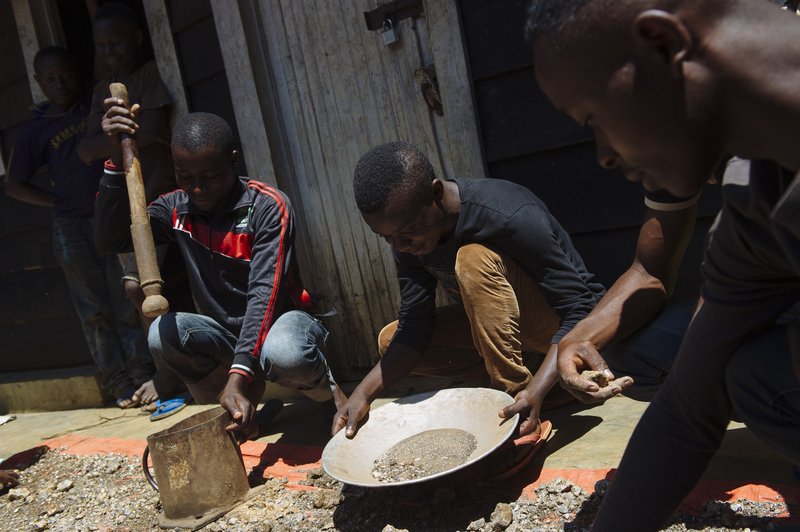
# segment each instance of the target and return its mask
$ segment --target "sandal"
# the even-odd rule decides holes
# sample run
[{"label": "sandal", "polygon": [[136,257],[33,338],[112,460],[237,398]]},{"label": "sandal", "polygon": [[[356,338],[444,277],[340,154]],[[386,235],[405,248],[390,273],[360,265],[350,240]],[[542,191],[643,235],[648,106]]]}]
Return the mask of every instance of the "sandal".
[{"label": "sandal", "polygon": [[155,400],[155,409],[151,415],[150,413],[150,421],[154,421],[168,417],[173,415],[180,411],[187,406],[186,399],[182,397],[166,400]]},{"label": "sandal", "polygon": [[552,432],[552,423],[546,420],[540,422],[536,432],[507,441],[486,458],[485,468],[489,481],[500,481],[508,479],[519,472],[531,462],[534,456],[549,438]]}]

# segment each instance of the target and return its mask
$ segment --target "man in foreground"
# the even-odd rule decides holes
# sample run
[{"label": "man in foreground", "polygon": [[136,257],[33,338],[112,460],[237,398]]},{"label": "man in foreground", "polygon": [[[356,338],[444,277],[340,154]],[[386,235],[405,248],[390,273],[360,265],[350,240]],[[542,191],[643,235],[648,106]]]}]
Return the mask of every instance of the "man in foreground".
[{"label": "man in foreground", "polygon": [[793,38],[799,29],[796,17],[763,0],[589,0],[583,1],[537,0],[531,6],[528,26],[539,84],[558,109],[594,129],[600,163],[607,167],[621,166],[630,180],[640,181],[647,190],[662,189],[678,197],[695,195],[727,153],[758,160],[734,160],[727,168],[723,182],[724,207],[709,236],[703,268],[703,303],[692,320],[670,376],[636,428],[595,523],[597,530],[649,530],[659,528],[697,481],[720,444],[731,415],[744,421],[764,441],[800,463],[800,384],[797,371],[799,322],[786,312],[800,299],[800,209],[797,172],[800,167],[800,153],[794,141],[800,131],[800,94],[795,90],[800,77],[800,44]]}]

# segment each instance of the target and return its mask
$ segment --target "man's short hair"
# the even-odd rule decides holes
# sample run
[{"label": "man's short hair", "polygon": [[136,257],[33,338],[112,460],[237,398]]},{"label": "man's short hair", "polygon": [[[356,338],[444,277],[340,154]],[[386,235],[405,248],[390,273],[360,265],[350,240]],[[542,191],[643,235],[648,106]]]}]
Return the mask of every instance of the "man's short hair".
[{"label": "man's short hair", "polygon": [[43,63],[49,60],[54,59],[70,63],[71,64],[76,67],[78,66],[78,61],[67,49],[57,46],[47,46],[40,49],[35,56],[33,62],[34,71],[38,73]]},{"label": "man's short hair", "polygon": [[210,147],[214,147],[224,154],[229,154],[235,147],[232,131],[226,121],[218,115],[202,112],[195,112],[186,115],[177,120],[173,129],[172,140],[173,149],[177,147],[189,151],[199,151]]},{"label": "man's short hair", "polygon": [[399,194],[410,200],[424,197],[435,177],[434,169],[425,154],[411,144],[404,142],[393,142],[374,147],[362,156],[357,163],[354,173],[353,188],[356,202],[360,211],[365,214],[371,214],[383,209],[391,198]]},{"label": "man's short hair", "polygon": [[142,29],[142,22],[138,13],[133,8],[126,4],[121,2],[112,1],[104,4],[98,8],[94,18],[94,22],[106,20],[115,20],[123,22],[132,26],[137,29]]},{"label": "man's short hair", "polygon": [[603,27],[614,28],[619,21],[628,21],[639,13],[648,9],[661,9],[673,12],[682,5],[690,5],[693,11],[703,14],[713,20],[726,13],[737,0],[531,0],[525,27],[525,39],[532,46],[537,39],[547,36],[565,36],[580,35],[592,28]]},{"label": "man's short hair", "polygon": [[527,43],[532,45],[538,38],[553,34],[560,34],[574,19],[582,7],[593,0],[533,0],[529,6],[525,29],[525,38]]}]

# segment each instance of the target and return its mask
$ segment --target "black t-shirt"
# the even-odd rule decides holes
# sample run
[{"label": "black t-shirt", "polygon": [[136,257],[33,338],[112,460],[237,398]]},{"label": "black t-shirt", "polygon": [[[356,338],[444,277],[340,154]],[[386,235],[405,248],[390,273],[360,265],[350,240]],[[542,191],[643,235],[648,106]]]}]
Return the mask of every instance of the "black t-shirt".
[{"label": "black t-shirt", "polygon": [[438,282],[442,282],[451,300],[460,301],[460,294],[455,278],[456,253],[462,245],[470,243],[484,243],[512,258],[537,282],[548,303],[561,316],[561,325],[551,341],[556,343],[593,309],[606,290],[601,284],[594,282],[567,233],[550,213],[544,203],[528,189],[507,181],[492,179],[471,180],[455,179],[462,205],[454,233],[430,254],[421,256],[395,252],[401,295],[398,331],[392,341],[423,351],[429,344],[435,321],[435,290]]},{"label": "black t-shirt", "polygon": [[725,381],[726,368],[731,357],[742,344],[775,324],[778,318],[800,300],[800,179],[773,161],[731,159],[722,182],[723,208],[709,233],[703,264],[703,304],[690,325],[670,375],[634,432],[595,525],[600,530],[632,529],[639,530],[656,529],[662,524],[699,479],[722,439],[731,416],[731,408]]}]

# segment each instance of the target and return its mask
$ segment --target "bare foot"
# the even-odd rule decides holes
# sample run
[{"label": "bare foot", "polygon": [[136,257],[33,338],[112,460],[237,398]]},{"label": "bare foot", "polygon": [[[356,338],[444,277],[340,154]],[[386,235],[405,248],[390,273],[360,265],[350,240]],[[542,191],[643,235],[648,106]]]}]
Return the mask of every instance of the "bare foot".
[{"label": "bare foot", "polygon": [[153,380],[151,379],[142,384],[134,393],[131,398],[131,400],[138,404],[147,405],[151,404],[159,398],[158,394],[155,388]]},{"label": "bare foot", "polygon": [[139,403],[132,398],[127,398],[121,397],[116,399],[116,405],[121,409],[126,409],[130,408],[139,404]]},{"label": "bare foot", "polygon": [[0,489],[10,488],[16,486],[18,483],[19,473],[15,471],[11,470],[0,470]]}]

